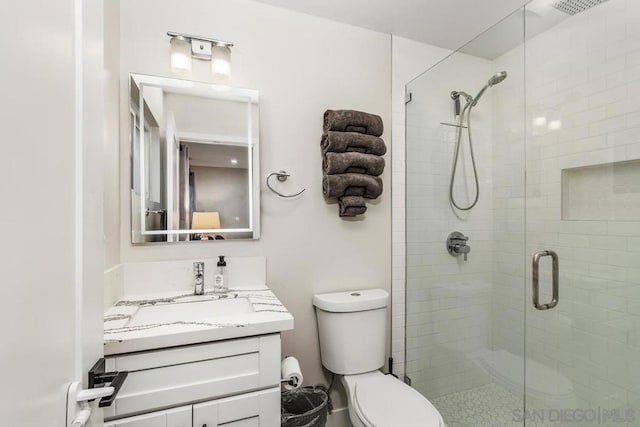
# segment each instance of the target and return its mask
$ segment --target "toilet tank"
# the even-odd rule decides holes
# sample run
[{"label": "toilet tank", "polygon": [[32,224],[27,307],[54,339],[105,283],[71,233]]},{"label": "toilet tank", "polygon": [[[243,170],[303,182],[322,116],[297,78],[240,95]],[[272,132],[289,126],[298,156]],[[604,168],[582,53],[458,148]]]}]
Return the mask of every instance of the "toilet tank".
[{"label": "toilet tank", "polygon": [[313,303],[316,308],[322,364],[328,370],[337,374],[350,375],[373,371],[383,367],[385,359],[388,294],[384,289],[371,289],[355,291],[314,295]]}]

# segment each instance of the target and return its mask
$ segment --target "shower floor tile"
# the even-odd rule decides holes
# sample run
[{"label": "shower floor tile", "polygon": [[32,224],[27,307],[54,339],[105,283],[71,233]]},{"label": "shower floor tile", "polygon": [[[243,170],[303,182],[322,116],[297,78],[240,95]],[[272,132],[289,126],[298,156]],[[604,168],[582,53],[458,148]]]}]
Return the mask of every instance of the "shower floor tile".
[{"label": "shower floor tile", "polygon": [[[447,427],[511,427],[522,426],[523,422],[517,420],[518,415],[522,415],[522,398],[515,395],[505,388],[495,383],[491,383],[476,388],[450,394],[433,399],[432,402],[444,418]],[[550,427],[550,424],[538,423],[527,421],[527,427]]]}]

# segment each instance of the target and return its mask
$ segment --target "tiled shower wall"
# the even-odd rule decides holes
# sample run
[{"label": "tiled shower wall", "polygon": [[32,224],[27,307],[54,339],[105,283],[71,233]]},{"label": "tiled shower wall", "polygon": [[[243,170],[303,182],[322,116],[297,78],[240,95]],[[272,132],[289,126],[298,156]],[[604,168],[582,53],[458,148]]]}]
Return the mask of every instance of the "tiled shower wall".
[{"label": "tiled shower wall", "polygon": [[508,71],[508,78],[494,88],[493,109],[493,186],[492,190],[493,210],[492,214],[494,255],[492,267],[492,335],[491,350],[505,350],[517,356],[513,361],[520,366],[514,366],[514,370],[524,381],[524,314],[525,294],[524,290],[525,260],[525,133],[524,45],[520,45],[494,61],[493,72]]},{"label": "tiled shower wall", "polygon": [[[571,381],[581,407],[632,408],[636,410],[636,425],[640,425],[640,247],[640,220],[618,222],[615,213],[607,220],[562,221],[562,169],[612,164],[604,178],[611,192],[627,193],[627,208],[636,208],[640,182],[627,182],[614,163],[640,158],[640,2],[633,0],[612,0],[569,18],[526,43],[527,86],[526,215],[526,284],[527,354]],[[560,257],[560,304],[551,311],[537,311],[531,306],[530,254],[543,249],[554,249]],[[494,289],[502,301],[512,308],[496,307],[495,317],[502,316],[511,309],[513,318],[522,318],[515,310],[522,310],[521,292],[517,290],[523,283],[508,263],[495,268]],[[496,188],[494,206],[502,193],[507,191],[508,183],[520,180],[521,173],[515,164],[510,172],[507,166],[502,176],[495,175]],[[500,321],[494,325],[495,345],[504,346],[517,340],[517,329],[509,331],[508,322]],[[513,225],[514,234],[501,235],[507,248],[518,248],[521,244],[517,220]],[[512,67],[519,56],[511,52],[495,60],[496,69]],[[496,110],[496,124],[508,121],[512,110]],[[502,148],[494,151],[494,163],[501,164],[500,155],[510,142],[497,139]],[[521,209],[522,195],[518,190],[510,201],[516,210]],[[519,104],[511,99],[499,99],[503,107],[512,102],[515,111]],[[543,300],[551,299],[546,284]],[[541,281],[548,285],[550,279],[547,273]],[[590,203],[601,202],[595,198]]]},{"label": "tiled shower wall", "polygon": [[405,85],[428,68],[451,53],[451,51],[400,37],[392,36],[392,127],[393,143],[391,147],[392,153],[392,267],[392,338],[391,349],[394,360],[394,369],[397,375],[402,375],[405,371],[405,265],[405,129]]},{"label": "tiled shower wall", "polygon": [[[408,86],[414,98],[406,109],[407,113],[406,249],[406,372],[415,388],[431,398],[481,385],[488,380],[469,355],[490,345],[491,338],[492,204],[491,192],[492,184],[492,110],[491,93],[487,93],[473,111],[472,120],[475,153],[481,190],[480,202],[472,211],[455,216],[449,204],[448,191],[457,128],[441,124],[454,122],[453,103],[449,93],[454,90],[476,93],[493,73],[491,61],[456,53],[428,72],[428,76],[417,79]],[[475,191],[467,144],[462,149],[455,189],[456,198],[461,205],[473,199]],[[447,236],[454,231],[459,231],[468,236],[471,252],[466,262],[447,253],[445,243]]]},{"label": "tiled shower wall", "polygon": [[[640,3],[636,0],[613,0],[569,18],[526,42],[526,105],[524,100],[523,45],[490,62],[458,54],[447,63],[447,72],[437,73],[444,63],[410,86],[415,98],[408,109],[407,142],[410,154],[408,159],[407,224],[410,230],[407,245],[407,337],[406,371],[417,388],[431,398],[478,385],[488,380],[472,362],[476,349],[504,349],[516,355],[523,355],[525,311],[528,355],[570,381],[581,407],[636,408],[636,425],[640,425],[640,238],[640,221],[598,220],[562,221],[561,170],[640,159]],[[452,153],[452,131],[440,127],[437,122],[450,120],[449,90],[465,90],[474,93],[491,74],[505,69],[509,76],[474,111],[474,140],[481,167],[481,202],[467,222],[455,218],[447,204],[447,189]],[[540,313],[531,306],[530,254],[541,249],[555,249],[561,260],[561,302],[555,310]],[[456,228],[470,236],[472,251],[466,265],[444,253],[444,237]],[[612,166],[609,177],[611,191],[628,192],[630,201],[637,200],[638,183],[621,181],[625,178]],[[543,301],[550,298],[548,273],[543,278]],[[394,215],[403,206],[394,193]],[[399,252],[396,232],[394,254]],[[394,192],[398,170],[394,167]]]}]

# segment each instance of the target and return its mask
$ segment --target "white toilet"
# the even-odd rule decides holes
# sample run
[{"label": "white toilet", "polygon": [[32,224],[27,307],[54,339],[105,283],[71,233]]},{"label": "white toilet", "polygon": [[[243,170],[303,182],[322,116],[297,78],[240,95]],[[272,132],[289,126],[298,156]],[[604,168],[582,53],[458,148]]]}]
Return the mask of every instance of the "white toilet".
[{"label": "white toilet", "polygon": [[341,380],[347,392],[350,419],[354,427],[443,427],[444,423],[442,417],[434,406],[418,392],[393,376],[384,374],[378,370],[384,365],[387,317],[388,293],[381,289],[313,295],[313,301],[317,315],[322,364],[327,369],[336,374],[342,375]]}]

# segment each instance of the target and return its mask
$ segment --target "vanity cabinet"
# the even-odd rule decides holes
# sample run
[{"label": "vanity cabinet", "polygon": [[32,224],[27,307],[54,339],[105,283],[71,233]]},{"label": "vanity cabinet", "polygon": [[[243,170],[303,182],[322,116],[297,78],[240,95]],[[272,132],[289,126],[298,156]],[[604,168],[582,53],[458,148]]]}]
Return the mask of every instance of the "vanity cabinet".
[{"label": "vanity cabinet", "polygon": [[216,427],[220,426],[229,427],[251,427],[278,426],[280,421],[280,388],[274,388],[258,392],[248,393],[240,395],[172,409],[122,419],[105,423],[105,427]]},{"label": "vanity cabinet", "polygon": [[274,427],[280,425],[280,334],[265,335],[111,356],[106,357],[106,368],[110,371],[128,371],[129,375],[111,407],[105,409],[105,427],[214,427],[222,424],[226,427]]}]

